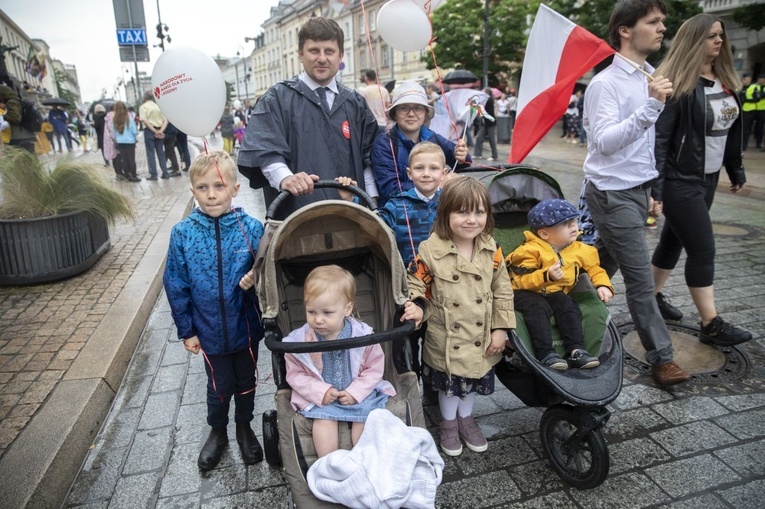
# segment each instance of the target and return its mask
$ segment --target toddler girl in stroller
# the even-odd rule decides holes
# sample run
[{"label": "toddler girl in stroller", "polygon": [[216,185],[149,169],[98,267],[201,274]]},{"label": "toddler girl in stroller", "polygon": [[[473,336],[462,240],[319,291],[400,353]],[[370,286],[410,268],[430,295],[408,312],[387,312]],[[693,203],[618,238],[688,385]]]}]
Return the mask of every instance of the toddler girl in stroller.
[{"label": "toddler girl in stroller", "polygon": [[[338,449],[338,421],[352,422],[352,444],[356,445],[364,427],[364,422],[371,409],[385,408],[388,397],[396,395],[393,387],[382,378],[384,367],[384,355],[379,343],[362,348],[315,353],[285,354],[286,378],[292,388],[291,405],[303,415],[313,420],[312,427],[313,440],[318,456],[322,457]],[[335,264],[314,268],[307,277],[304,286],[304,297],[307,323],[284,338],[284,342],[303,342],[339,340],[372,333],[372,328],[352,316],[356,286],[353,274]]]}]

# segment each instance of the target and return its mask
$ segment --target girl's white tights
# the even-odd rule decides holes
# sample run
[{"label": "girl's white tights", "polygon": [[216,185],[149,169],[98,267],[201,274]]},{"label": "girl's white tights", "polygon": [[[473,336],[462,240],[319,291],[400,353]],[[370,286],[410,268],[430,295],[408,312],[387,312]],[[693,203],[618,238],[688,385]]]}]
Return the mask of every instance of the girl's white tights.
[{"label": "girl's white tights", "polygon": [[458,413],[462,417],[466,417],[471,415],[473,409],[475,397],[475,393],[469,393],[463,400],[455,396],[447,397],[445,391],[439,391],[439,406],[442,417],[445,421],[455,420]]}]

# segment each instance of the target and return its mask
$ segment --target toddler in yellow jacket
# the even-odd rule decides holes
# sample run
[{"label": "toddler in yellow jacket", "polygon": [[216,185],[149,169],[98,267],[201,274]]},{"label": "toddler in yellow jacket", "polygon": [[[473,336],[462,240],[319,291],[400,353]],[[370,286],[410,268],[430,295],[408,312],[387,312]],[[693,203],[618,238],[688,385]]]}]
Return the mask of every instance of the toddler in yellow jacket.
[{"label": "toddler in yellow jacket", "polygon": [[[522,313],[538,359],[549,368],[562,371],[571,368],[596,368],[601,362],[584,349],[581,313],[578,306],[568,294],[576,284],[579,274],[583,271],[588,274],[601,300],[606,303],[613,295],[613,288],[606,272],[600,267],[598,254],[595,248],[576,240],[579,234],[577,209],[565,200],[551,199],[542,201],[528,212],[529,230],[524,232],[525,242],[504,259],[510,272],[515,308]],[[550,319],[554,315],[566,352],[566,360],[562,359],[553,348]]]}]

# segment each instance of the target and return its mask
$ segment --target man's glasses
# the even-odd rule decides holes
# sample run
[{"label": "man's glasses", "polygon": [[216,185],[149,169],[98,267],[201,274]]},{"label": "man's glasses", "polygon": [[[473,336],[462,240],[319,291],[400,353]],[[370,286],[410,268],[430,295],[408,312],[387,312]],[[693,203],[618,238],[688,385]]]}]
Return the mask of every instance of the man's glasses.
[{"label": "man's glasses", "polygon": [[397,106],[397,110],[405,114],[409,114],[411,112],[418,114],[422,114],[426,111],[426,107],[421,105],[400,105],[402,106]]}]

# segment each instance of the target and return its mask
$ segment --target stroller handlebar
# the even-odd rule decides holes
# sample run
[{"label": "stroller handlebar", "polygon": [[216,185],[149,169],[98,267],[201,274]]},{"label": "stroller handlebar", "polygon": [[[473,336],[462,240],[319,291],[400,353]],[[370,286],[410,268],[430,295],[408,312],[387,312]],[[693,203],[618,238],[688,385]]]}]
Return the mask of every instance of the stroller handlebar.
[{"label": "stroller handlebar", "polygon": [[415,329],[414,321],[407,319],[403,324],[388,331],[384,331],[363,336],[346,339],[340,341],[304,342],[284,342],[277,338],[277,333],[272,329],[267,329],[264,338],[266,347],[273,352],[294,354],[332,351],[357,348],[408,337]]},{"label": "stroller handlebar", "polygon": [[[314,189],[319,188],[329,188],[342,189],[350,192],[359,197],[361,204],[374,211],[378,208],[373,200],[364,190],[357,186],[353,185],[345,186],[333,180],[319,180],[314,183]],[[281,191],[269,206],[266,215],[266,220],[273,219],[282,203],[292,194],[288,191]]]}]

